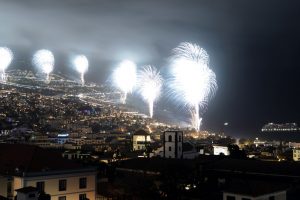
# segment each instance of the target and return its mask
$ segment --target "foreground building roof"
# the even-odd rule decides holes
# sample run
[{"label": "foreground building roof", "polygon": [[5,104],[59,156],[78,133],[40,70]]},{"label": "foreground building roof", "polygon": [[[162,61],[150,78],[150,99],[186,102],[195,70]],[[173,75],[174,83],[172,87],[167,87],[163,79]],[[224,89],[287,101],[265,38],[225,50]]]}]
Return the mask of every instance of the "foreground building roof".
[{"label": "foreground building roof", "polygon": [[82,165],[62,158],[61,154],[53,151],[48,150],[35,146],[31,145],[15,144],[0,144],[0,174],[4,175],[27,176],[31,174],[41,173],[45,174],[60,171],[68,171],[84,169]]}]

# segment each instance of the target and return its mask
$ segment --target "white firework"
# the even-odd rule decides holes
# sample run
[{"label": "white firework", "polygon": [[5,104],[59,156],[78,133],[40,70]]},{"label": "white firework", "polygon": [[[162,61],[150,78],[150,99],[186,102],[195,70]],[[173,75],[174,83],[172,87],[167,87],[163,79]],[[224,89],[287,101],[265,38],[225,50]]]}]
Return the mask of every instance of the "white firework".
[{"label": "white firework", "polygon": [[1,78],[0,76],[1,81],[5,81],[6,79],[5,71],[10,64],[13,59],[13,54],[11,50],[9,48],[5,47],[0,47],[0,74]]},{"label": "white firework", "polygon": [[85,84],[84,75],[87,72],[89,64],[87,57],[84,55],[79,55],[74,58],[73,63],[78,73],[80,73],[81,78],[81,82],[83,86]]},{"label": "white firework", "polygon": [[136,64],[133,62],[129,60],[123,60],[119,65],[114,71],[113,74],[113,83],[115,87],[122,91],[121,100],[121,101],[124,105],[126,103],[127,95],[128,93],[132,93],[134,87],[136,83]]},{"label": "white firework", "polygon": [[33,64],[37,67],[44,73],[46,74],[46,81],[49,82],[50,80],[50,74],[53,70],[54,66],[54,62],[55,62],[53,53],[51,51],[44,49],[43,49],[36,52],[33,57]]},{"label": "white firework", "polygon": [[208,101],[213,97],[217,89],[217,85],[216,76],[214,72],[209,68],[209,57],[206,51],[198,45],[184,42],[186,43],[182,43],[173,50],[174,54],[171,60],[171,77],[169,85],[171,90],[171,94],[175,99],[177,101],[184,104],[185,107],[189,109],[189,110],[192,115],[192,125],[198,132],[200,129],[201,120],[200,115],[200,110],[207,106]]},{"label": "white firework", "polygon": [[155,67],[151,66],[146,66],[139,72],[138,77],[138,91],[139,93],[142,97],[148,104],[149,108],[149,112],[151,119],[153,116],[153,110],[154,102],[156,101],[160,94],[163,82],[162,76],[161,76],[159,72]]}]

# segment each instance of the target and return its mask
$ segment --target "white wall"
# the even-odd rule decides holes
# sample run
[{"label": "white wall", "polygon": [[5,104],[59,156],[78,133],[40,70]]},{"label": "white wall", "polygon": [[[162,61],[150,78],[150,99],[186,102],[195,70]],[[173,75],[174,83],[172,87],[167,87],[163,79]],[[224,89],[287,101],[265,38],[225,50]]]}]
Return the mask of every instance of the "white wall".
[{"label": "white wall", "polygon": [[[66,196],[68,200],[75,200],[79,199],[79,194],[86,194],[87,198],[91,200],[95,200],[96,190],[96,174],[92,172],[88,172],[86,173],[63,174],[58,175],[46,176],[18,178],[16,177],[15,181],[16,179],[15,189],[17,189],[21,188],[19,183],[23,181],[24,183],[22,187],[33,186],[31,187],[36,187],[36,182],[44,181],[45,183],[45,193],[50,194],[51,196],[51,200],[58,200],[58,197],[62,196]],[[67,190],[65,191],[59,191],[59,180],[60,180],[63,179],[67,180]],[[83,178],[84,177],[88,178],[87,179],[87,187],[83,189],[79,189],[79,178]]]},{"label": "white wall", "polygon": [[8,185],[7,181],[8,182],[6,177],[0,176],[0,195],[6,197],[7,197],[7,183]]},{"label": "white wall", "polygon": [[143,150],[147,147],[146,146],[145,144],[138,144],[138,142],[151,142],[151,140],[150,135],[145,136],[143,135],[133,135],[133,150]]},{"label": "white wall", "polygon": [[230,154],[228,148],[229,147],[221,146],[213,146],[213,151],[214,155],[221,155],[219,154],[229,155]]},{"label": "white wall", "polygon": [[227,196],[234,196],[235,198],[235,200],[242,200],[242,198],[247,198],[251,200],[269,200],[269,197],[274,196],[275,196],[275,200],[286,200],[286,191],[279,191],[281,192],[277,192],[264,195],[256,197],[251,197],[251,196],[235,194],[224,192],[223,195],[223,200],[227,200]]},{"label": "white wall", "polygon": [[[168,158],[174,158],[176,157],[175,154],[176,141],[177,141],[177,158],[181,158],[182,156],[182,150],[183,132],[179,131],[177,133],[177,139],[176,136],[176,131],[166,131],[164,135],[164,145],[165,157]],[[169,141],[169,136],[171,136],[171,141]]]}]

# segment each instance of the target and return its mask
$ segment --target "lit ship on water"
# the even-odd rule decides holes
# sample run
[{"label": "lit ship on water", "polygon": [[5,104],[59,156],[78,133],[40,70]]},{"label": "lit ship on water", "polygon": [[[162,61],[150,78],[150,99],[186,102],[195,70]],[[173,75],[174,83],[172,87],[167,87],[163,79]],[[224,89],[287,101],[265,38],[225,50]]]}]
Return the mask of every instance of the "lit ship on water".
[{"label": "lit ship on water", "polygon": [[264,125],[261,130],[262,137],[268,140],[288,141],[289,142],[300,142],[300,129],[296,123],[287,123],[281,124],[273,123],[269,123],[265,125]]}]

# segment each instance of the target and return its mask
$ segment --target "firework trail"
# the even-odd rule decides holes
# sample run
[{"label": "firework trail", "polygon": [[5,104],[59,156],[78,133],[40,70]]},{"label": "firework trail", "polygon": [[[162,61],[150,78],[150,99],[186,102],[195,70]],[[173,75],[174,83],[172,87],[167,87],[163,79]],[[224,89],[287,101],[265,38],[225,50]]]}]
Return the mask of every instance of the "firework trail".
[{"label": "firework trail", "polygon": [[146,66],[139,72],[138,77],[138,91],[140,95],[141,95],[145,102],[147,102],[149,107],[149,112],[151,119],[153,116],[153,109],[154,103],[157,99],[159,97],[163,82],[162,76],[160,74],[155,67],[151,66]]},{"label": "firework trail", "polygon": [[217,85],[216,76],[214,72],[209,68],[209,56],[205,50],[198,45],[185,42],[181,44],[173,50],[173,54],[174,54],[171,58],[171,78],[169,84],[171,90],[171,94],[174,99],[179,102],[184,104],[184,106],[190,111],[191,115],[192,126],[198,131],[200,130],[201,121],[200,114],[200,110],[206,107],[210,99],[214,96],[217,89]]},{"label": "firework trail", "polygon": [[73,63],[78,73],[80,73],[81,78],[81,82],[83,86],[85,84],[84,75],[87,72],[89,64],[87,57],[83,55],[79,55],[74,58]]}]

